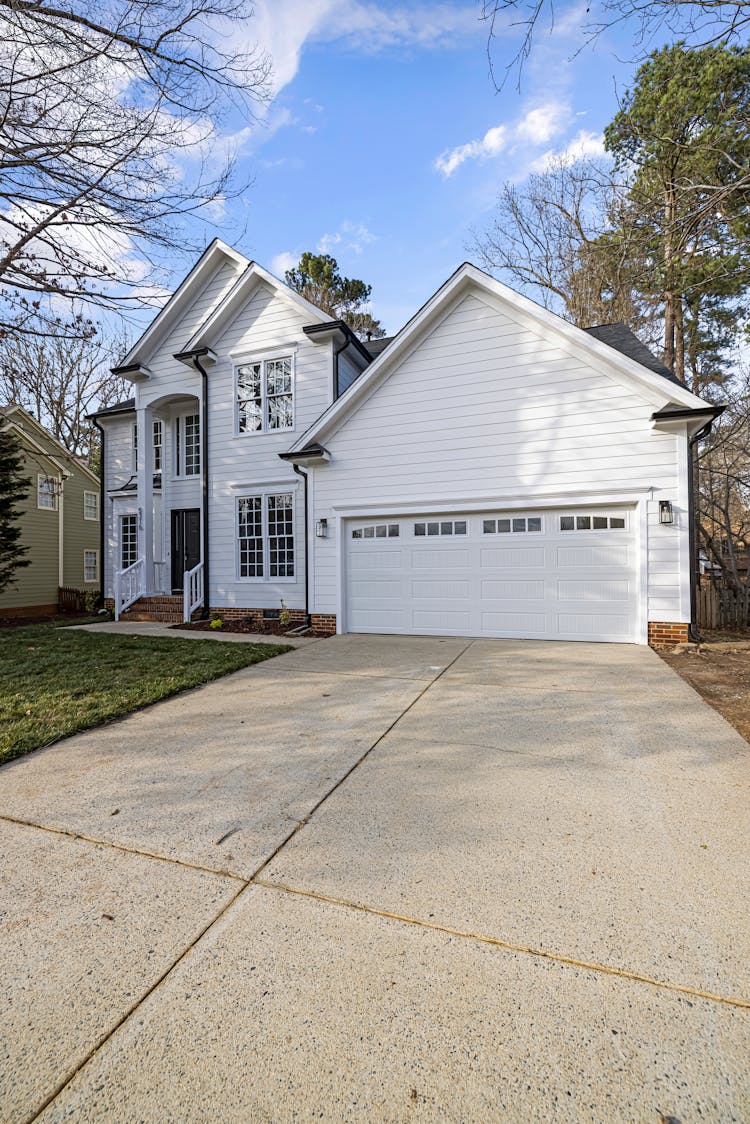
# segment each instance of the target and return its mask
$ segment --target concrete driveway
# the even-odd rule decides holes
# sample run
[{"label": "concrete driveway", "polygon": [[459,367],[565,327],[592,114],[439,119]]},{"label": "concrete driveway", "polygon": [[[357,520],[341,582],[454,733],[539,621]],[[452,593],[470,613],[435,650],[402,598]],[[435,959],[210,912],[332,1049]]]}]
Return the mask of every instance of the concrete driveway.
[{"label": "concrete driveway", "polygon": [[0,1119],[151,1121],[361,1120],[747,1121],[750,1117],[749,746],[651,651],[628,646],[351,636],[321,641],[0,769],[2,1019],[0,1023]]}]

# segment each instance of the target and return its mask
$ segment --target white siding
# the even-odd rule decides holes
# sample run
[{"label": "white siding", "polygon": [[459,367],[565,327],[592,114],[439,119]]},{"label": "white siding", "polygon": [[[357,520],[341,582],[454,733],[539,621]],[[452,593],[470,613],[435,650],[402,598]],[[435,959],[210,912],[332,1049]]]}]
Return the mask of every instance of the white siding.
[{"label": "white siding", "polygon": [[[132,431],[135,420],[135,413],[100,419],[106,434],[105,441],[105,471],[101,507],[104,524],[105,557],[103,575],[104,596],[113,596],[113,577],[114,569],[119,568],[119,563],[113,563],[116,541],[114,518],[114,510],[115,504],[111,492],[126,483],[134,474],[132,443]],[[137,505],[136,497],[132,498],[133,505]]]},{"label": "white siding", "polygon": [[413,504],[418,507],[455,501],[455,510],[476,499],[493,496],[526,498],[568,490],[583,495],[595,492],[650,489],[648,550],[652,565],[649,586],[649,620],[684,620],[685,568],[687,529],[686,511],[680,510],[675,527],[658,526],[658,498],[665,497],[684,505],[678,436],[653,431],[650,419],[655,405],[601,369],[542,337],[473,293],[461,300],[326,443],[334,459],[327,465],[315,469],[315,518],[329,518],[330,538],[316,542],[315,612],[332,613],[337,610],[338,552],[335,530],[336,508],[378,504],[385,514],[391,505]]},{"label": "white siding", "polygon": [[[320,415],[332,400],[332,364],[330,344],[313,344],[302,330],[310,317],[262,283],[235,318],[230,328],[211,346],[220,359],[209,374],[209,434],[211,466],[211,495],[210,516],[212,605],[278,608],[282,597],[289,608],[304,608],[304,499],[302,482],[291,466],[278,458]],[[237,497],[253,492],[254,488],[295,494],[295,580],[275,581],[242,580],[237,577],[235,513]],[[237,435],[235,431],[234,362],[282,352],[294,355],[295,374],[295,430],[278,433]]]}]

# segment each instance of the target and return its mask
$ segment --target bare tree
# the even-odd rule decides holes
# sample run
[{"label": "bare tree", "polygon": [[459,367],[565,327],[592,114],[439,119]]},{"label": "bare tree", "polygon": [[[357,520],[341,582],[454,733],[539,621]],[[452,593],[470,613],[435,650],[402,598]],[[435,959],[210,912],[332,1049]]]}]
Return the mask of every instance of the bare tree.
[{"label": "bare tree", "polygon": [[[187,249],[183,218],[223,200],[232,189],[232,153],[223,155],[215,133],[222,115],[233,105],[242,109],[244,124],[253,104],[265,96],[268,63],[256,50],[228,54],[219,44],[243,40],[251,12],[245,0],[90,0],[60,6],[45,0],[0,0],[0,333],[64,332],[70,298],[98,307],[123,307],[154,281],[155,252],[161,247]],[[70,332],[80,336],[81,324],[73,321]]]},{"label": "bare tree", "polygon": [[750,456],[750,375],[746,370],[735,381],[728,394],[727,408],[704,443],[699,455],[700,478],[698,523],[700,542],[711,564],[719,570],[721,584],[741,598],[743,619],[750,624]]},{"label": "bare tree", "polygon": [[[744,42],[750,29],[750,2],[746,0],[601,0],[598,4],[587,4],[582,13],[580,27],[581,49],[592,44],[606,30],[628,20],[634,28],[634,50],[642,57],[653,43],[664,38],[689,40],[695,47],[724,43],[728,45]],[[481,5],[481,16],[488,28],[487,53],[491,76],[496,89],[501,89],[511,74],[515,73],[519,86],[524,64],[530,56],[538,38],[554,30],[558,8],[552,0],[485,0]],[[500,40],[507,41],[509,27],[518,33],[512,55],[498,66],[495,60],[496,43]]]},{"label": "bare tree", "polygon": [[557,159],[545,171],[530,175],[523,186],[506,182],[500,189],[495,217],[487,231],[475,235],[473,248],[488,269],[506,273],[513,284],[530,291],[540,302],[581,327],[619,320],[639,327],[642,315],[634,279],[642,264],[631,246],[610,235],[627,204],[623,185],[616,180],[611,166],[598,161]]},{"label": "bare tree", "polygon": [[98,434],[87,416],[96,409],[126,398],[133,392],[131,386],[110,371],[110,365],[128,349],[128,342],[122,330],[106,337],[101,331],[76,337],[43,334],[35,330],[29,333],[10,335],[0,342],[0,400],[21,405],[34,417],[70,452],[90,462],[95,461],[98,448]]}]

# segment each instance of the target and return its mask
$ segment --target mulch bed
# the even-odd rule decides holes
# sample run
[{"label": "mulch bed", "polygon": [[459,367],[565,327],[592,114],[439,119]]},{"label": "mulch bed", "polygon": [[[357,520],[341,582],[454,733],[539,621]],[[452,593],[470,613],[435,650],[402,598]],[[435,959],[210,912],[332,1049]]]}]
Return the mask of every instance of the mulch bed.
[{"label": "mulch bed", "polygon": [[713,632],[707,634],[705,643],[676,650],[662,649],[657,653],[677,672],[746,739],[750,742],[750,638],[747,633]]},{"label": "mulch bed", "polygon": [[[224,621],[221,630],[211,630],[209,621],[202,620],[172,625],[171,629],[190,631],[220,631],[224,633],[237,633],[283,637],[289,635],[296,626],[289,628],[283,628],[278,621],[266,621],[259,623],[254,618]],[[331,634],[311,629],[297,635],[307,638],[326,638]]]}]

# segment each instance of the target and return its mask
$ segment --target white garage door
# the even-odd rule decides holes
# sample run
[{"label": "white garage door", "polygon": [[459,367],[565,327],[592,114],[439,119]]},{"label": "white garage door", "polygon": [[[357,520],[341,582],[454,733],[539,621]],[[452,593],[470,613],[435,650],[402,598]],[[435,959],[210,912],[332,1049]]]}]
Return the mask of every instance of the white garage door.
[{"label": "white garage door", "polygon": [[634,509],[589,509],[486,513],[351,520],[344,524],[346,539],[346,615],[348,631],[634,642],[636,638],[637,597]]}]

